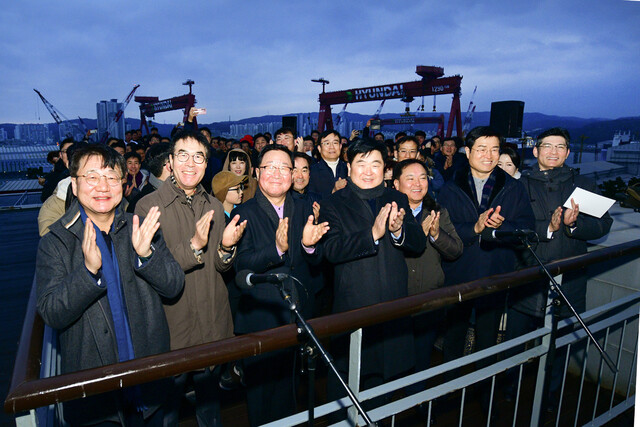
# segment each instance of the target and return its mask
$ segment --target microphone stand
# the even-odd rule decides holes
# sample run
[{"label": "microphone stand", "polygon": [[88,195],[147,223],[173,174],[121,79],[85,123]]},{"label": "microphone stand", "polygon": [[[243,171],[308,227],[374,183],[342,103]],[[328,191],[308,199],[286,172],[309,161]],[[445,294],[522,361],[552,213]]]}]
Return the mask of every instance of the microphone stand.
[{"label": "microphone stand", "polygon": [[549,348],[545,365],[545,371],[542,402],[540,409],[540,420],[544,420],[544,412],[547,406],[549,389],[556,349],[555,341],[556,337],[559,318],[559,308],[563,304],[571,311],[572,315],[576,317],[581,327],[595,346],[608,366],[615,373],[619,372],[615,364],[605,352],[597,341],[588,327],[567,298],[559,285],[538,256],[533,248],[528,235],[517,236],[533,256],[549,280],[546,283],[550,291],[553,298],[551,306],[552,322]]},{"label": "microphone stand", "polygon": [[[347,393],[350,399],[368,426],[376,426],[377,424],[372,421],[362,407],[361,404],[353,392],[340,375],[330,355],[324,348],[312,328],[306,321],[299,311],[295,302],[282,283],[273,284],[278,287],[282,297],[296,317],[298,326],[298,330],[300,334],[306,333],[308,339],[303,351],[309,356],[309,388],[310,386],[308,401],[308,425],[313,427],[314,421],[314,394],[315,390],[311,388],[315,386],[315,357],[317,356],[316,349],[319,351],[325,363],[337,377],[340,383]],[[294,280],[300,283],[295,277],[289,276]]]}]

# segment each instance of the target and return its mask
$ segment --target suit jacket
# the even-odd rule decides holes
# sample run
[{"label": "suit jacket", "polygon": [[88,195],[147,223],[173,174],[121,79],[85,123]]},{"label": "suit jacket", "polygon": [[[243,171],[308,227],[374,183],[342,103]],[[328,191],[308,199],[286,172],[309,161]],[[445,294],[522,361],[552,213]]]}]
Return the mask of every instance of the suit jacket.
[{"label": "suit jacket", "polygon": [[[443,285],[445,280],[444,273],[441,264],[441,259],[453,260],[462,255],[463,245],[451,221],[447,210],[443,208],[440,211],[440,231],[437,241],[432,241],[430,237],[427,237],[425,250],[418,254],[408,253],[405,254],[408,271],[408,289],[409,295],[413,295],[425,292],[434,289]],[[416,221],[421,224],[425,217],[429,215],[431,209],[423,202],[423,207],[416,217]]]},{"label": "suit jacket", "polygon": [[[376,210],[375,216],[366,201],[361,200],[351,189],[350,185],[321,201],[320,222],[328,221],[330,229],[323,239],[325,258],[335,266],[333,312],[341,312],[407,296],[407,268],[404,257],[404,251],[419,253],[425,249],[426,238],[420,227],[411,214],[407,196],[391,188],[385,188],[384,193],[375,200]],[[413,338],[411,332],[410,319],[401,319],[384,325],[364,329],[362,368],[363,375],[370,373],[381,373],[386,379],[413,367]],[[396,242],[389,231],[375,244],[371,230],[378,212],[384,205],[393,201],[406,211],[401,238]]]},{"label": "suit jacket", "polygon": [[[247,226],[243,236],[239,243],[237,257],[235,261],[235,270],[239,273],[246,269],[256,273],[285,273],[294,276],[301,282],[303,286],[291,280],[286,281],[285,285],[289,291],[297,293],[299,300],[302,314],[308,317],[312,312],[314,291],[311,285],[311,275],[310,266],[321,262],[322,252],[322,245],[316,245],[314,253],[308,254],[302,246],[302,232],[309,216],[313,214],[311,204],[306,200],[293,198],[291,194],[287,194],[284,207],[284,217],[289,217],[289,249],[281,257],[278,253],[275,242],[275,235],[279,219],[272,205],[258,189],[254,198],[236,207],[230,216],[240,215],[240,221],[247,220]],[[250,289],[243,289],[235,321],[235,329],[237,333],[248,333],[276,327],[290,323],[293,319],[289,307],[283,300],[278,289],[272,284],[265,283],[256,285]]]},{"label": "suit jacket", "polygon": [[334,177],[333,172],[325,160],[322,159],[310,166],[310,181],[307,190],[311,192],[320,194],[323,199],[331,195],[336,181],[340,178],[346,179],[348,175],[347,163],[340,159],[336,168],[336,174]]},{"label": "suit jacket", "polygon": [[[117,346],[112,315],[105,287],[100,287],[85,267],[82,246],[84,227],[81,219],[77,201],[75,201],[64,216],[50,227],[50,232],[40,240],[36,264],[37,308],[44,321],[59,332],[62,374],[111,364],[118,363]],[[169,351],[169,330],[162,306],[161,297],[172,297],[179,293],[184,284],[184,274],[168,250],[160,232],[155,235],[153,243],[155,250],[150,259],[140,266],[131,242],[132,216],[124,213],[120,204],[117,208],[114,220],[115,228],[109,234],[114,246],[120,269],[123,294],[129,321],[135,358]],[[124,425],[122,393],[117,391],[106,393],[64,403],[66,421],[74,425],[111,420]],[[144,415],[149,415],[165,400],[170,382],[162,380],[141,385],[143,401],[148,408]]]}]

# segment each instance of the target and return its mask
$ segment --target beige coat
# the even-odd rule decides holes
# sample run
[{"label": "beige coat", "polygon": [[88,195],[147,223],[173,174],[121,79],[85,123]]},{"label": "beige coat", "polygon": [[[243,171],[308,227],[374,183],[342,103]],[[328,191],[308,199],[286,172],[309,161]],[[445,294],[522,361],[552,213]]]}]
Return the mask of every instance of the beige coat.
[{"label": "beige coat", "polygon": [[[233,322],[229,304],[227,288],[220,272],[232,267],[233,257],[223,262],[218,250],[225,225],[225,217],[223,205],[214,197],[206,193],[202,186],[198,186],[191,207],[187,203],[185,193],[167,179],[159,189],[139,200],[134,213],[145,216],[152,206],[158,206],[161,212],[160,220],[162,232],[168,248],[185,273],[185,284],[183,292],[171,301],[165,301],[164,307],[170,330],[172,350],[215,341],[233,336]],[[211,208],[215,211],[209,235],[209,244],[203,249],[202,264],[199,264],[190,246],[190,240],[195,233],[195,223]]]}]

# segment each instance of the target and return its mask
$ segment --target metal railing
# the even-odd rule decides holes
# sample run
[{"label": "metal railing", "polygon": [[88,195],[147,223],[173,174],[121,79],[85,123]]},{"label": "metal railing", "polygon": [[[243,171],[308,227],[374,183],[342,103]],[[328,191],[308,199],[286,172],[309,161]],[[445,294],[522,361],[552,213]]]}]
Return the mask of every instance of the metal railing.
[{"label": "metal railing", "polygon": [[[292,346],[299,344],[297,326],[289,325],[206,344],[92,369],[46,378],[39,378],[44,328],[42,321],[35,311],[35,295],[32,289],[9,392],[4,404],[5,412],[18,413],[53,404],[135,385]],[[493,293],[517,287],[544,277],[539,268],[533,267],[514,272],[490,277],[347,312],[317,318],[309,321],[318,336],[323,338],[422,312],[433,310]],[[546,354],[544,339],[549,332],[547,327],[490,348],[360,393],[358,398],[366,400],[432,377],[505,351],[537,338],[543,338],[543,345],[534,347],[507,359],[432,388],[379,407],[369,412],[374,420],[388,417],[426,401],[431,401],[454,390],[463,390],[462,409],[466,387],[480,380],[492,378],[492,394],[495,387],[495,376],[514,366],[521,366],[526,362]],[[586,254],[549,263],[547,267],[552,274],[556,275],[605,261],[640,254],[640,239]],[[346,399],[319,406],[315,411],[318,417],[349,405]],[[306,412],[277,422],[277,425],[291,425],[306,422]],[[580,334],[572,333],[569,338],[558,338],[558,346],[573,344]],[[585,314],[586,319],[603,314],[600,309]],[[613,326],[603,324],[599,331]]]},{"label": "metal railing", "polygon": [[25,190],[21,191],[13,191],[0,193],[0,210],[32,209],[41,207],[42,203],[40,200],[41,191],[37,190]]}]

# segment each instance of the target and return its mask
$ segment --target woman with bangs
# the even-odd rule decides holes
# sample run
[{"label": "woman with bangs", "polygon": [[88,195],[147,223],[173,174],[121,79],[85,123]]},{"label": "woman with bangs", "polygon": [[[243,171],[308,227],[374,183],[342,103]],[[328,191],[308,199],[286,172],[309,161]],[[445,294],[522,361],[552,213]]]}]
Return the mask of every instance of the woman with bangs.
[{"label": "woman with bangs", "polygon": [[255,194],[257,186],[257,181],[254,177],[254,169],[252,165],[250,157],[247,153],[240,149],[231,149],[227,155],[223,167],[223,171],[229,171],[238,176],[246,175],[248,178],[245,183],[242,201],[243,203],[252,198]]}]

